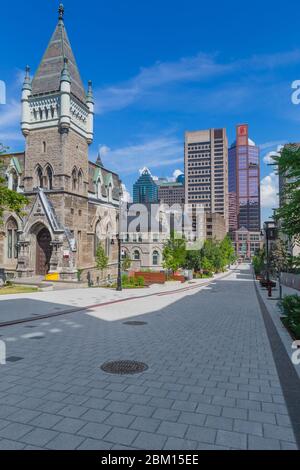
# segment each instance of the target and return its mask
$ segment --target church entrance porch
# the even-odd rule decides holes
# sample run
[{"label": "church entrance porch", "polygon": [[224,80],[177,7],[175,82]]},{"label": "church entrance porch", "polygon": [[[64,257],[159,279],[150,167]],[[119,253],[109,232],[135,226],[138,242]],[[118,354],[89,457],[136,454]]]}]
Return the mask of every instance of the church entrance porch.
[{"label": "church entrance porch", "polygon": [[49,230],[46,228],[42,228],[38,233],[36,239],[36,275],[44,276],[49,273],[50,267],[50,262],[52,254],[51,237]]}]

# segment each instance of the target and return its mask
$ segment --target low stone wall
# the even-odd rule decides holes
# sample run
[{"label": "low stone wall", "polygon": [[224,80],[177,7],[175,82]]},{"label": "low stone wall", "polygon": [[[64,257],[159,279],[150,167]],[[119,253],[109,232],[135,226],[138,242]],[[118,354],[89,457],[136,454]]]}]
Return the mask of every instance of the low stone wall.
[{"label": "low stone wall", "polygon": [[281,283],[286,286],[300,291],[300,274],[285,273],[281,273]]}]

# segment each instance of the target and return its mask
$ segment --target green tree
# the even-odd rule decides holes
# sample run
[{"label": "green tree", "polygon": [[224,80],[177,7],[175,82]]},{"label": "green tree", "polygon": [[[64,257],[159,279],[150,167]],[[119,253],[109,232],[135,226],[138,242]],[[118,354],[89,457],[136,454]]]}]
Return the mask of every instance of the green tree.
[{"label": "green tree", "polygon": [[5,211],[13,212],[20,216],[21,216],[25,206],[28,204],[28,200],[21,194],[11,190],[7,188],[6,181],[4,174],[5,168],[3,160],[3,155],[7,150],[0,142],[0,226],[3,221],[3,215]]},{"label": "green tree", "polygon": [[226,263],[226,265],[228,265],[232,264],[235,260],[236,259],[235,252],[232,241],[228,235],[227,235],[220,244],[220,248],[221,252],[225,259]]},{"label": "green tree", "polygon": [[272,274],[278,277],[280,273],[287,270],[289,265],[290,257],[287,248],[287,243],[280,239],[277,239],[272,245],[269,256],[269,267]]},{"label": "green tree", "polygon": [[256,255],[252,258],[252,263],[254,270],[255,274],[258,275],[262,274],[265,268],[265,253],[264,249],[260,250],[259,250]]},{"label": "green tree", "polygon": [[105,251],[101,243],[99,243],[96,253],[96,263],[97,269],[101,270],[103,276],[103,272],[107,267],[109,258],[106,256]]},{"label": "green tree", "polygon": [[279,156],[273,158],[278,169],[278,174],[285,178],[286,184],[285,184],[283,197],[284,203],[280,208],[275,211],[275,219],[280,222],[281,229],[290,239],[294,239],[298,243],[300,243],[300,149],[299,145],[291,144],[283,148]]},{"label": "green tree", "polygon": [[129,270],[131,266],[132,262],[129,256],[128,257],[128,253],[126,253],[122,261],[122,269],[125,271]]},{"label": "green tree", "polygon": [[212,263],[208,258],[204,256],[201,263],[202,270],[210,274],[214,271],[214,267]]},{"label": "green tree", "polygon": [[187,269],[193,270],[196,271],[196,272],[201,270],[202,266],[202,259],[200,250],[196,251],[187,251],[186,255],[185,266],[183,266]]},{"label": "green tree", "polygon": [[184,238],[180,238],[175,235],[177,234],[172,233],[170,239],[164,244],[163,255],[163,264],[164,268],[170,270],[174,273],[177,269],[185,266],[186,256],[186,242]]}]

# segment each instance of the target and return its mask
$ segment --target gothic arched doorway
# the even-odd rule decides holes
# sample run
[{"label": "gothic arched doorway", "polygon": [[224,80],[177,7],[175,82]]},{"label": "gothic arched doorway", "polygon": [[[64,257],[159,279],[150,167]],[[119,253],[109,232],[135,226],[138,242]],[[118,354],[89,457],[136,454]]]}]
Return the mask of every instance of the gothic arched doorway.
[{"label": "gothic arched doorway", "polygon": [[47,228],[43,228],[38,232],[36,240],[36,275],[45,275],[49,272],[50,266],[50,261],[52,253],[51,241],[51,237],[50,233]]}]

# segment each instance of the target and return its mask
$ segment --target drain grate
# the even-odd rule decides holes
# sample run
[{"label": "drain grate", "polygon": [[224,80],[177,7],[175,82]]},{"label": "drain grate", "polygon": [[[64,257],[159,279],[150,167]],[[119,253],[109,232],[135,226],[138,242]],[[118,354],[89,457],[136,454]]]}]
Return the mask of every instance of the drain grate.
[{"label": "drain grate", "polygon": [[46,338],[43,336],[34,336],[29,338],[31,340],[40,340]]},{"label": "drain grate", "polygon": [[129,375],[138,374],[147,370],[148,366],[144,363],[135,361],[125,360],[120,360],[122,361],[118,361],[108,362],[102,365],[101,368],[103,371],[111,374],[124,375]]},{"label": "drain grate", "polygon": [[12,357],[8,357],[6,360],[6,362],[13,362],[11,363],[17,362],[24,359],[23,357],[11,356]]},{"label": "drain grate", "polygon": [[29,325],[31,326],[26,326],[23,328],[30,329],[37,328],[37,326]]},{"label": "drain grate", "polygon": [[148,324],[147,322],[139,321],[128,321],[123,323],[124,325],[135,326],[143,326]]}]

